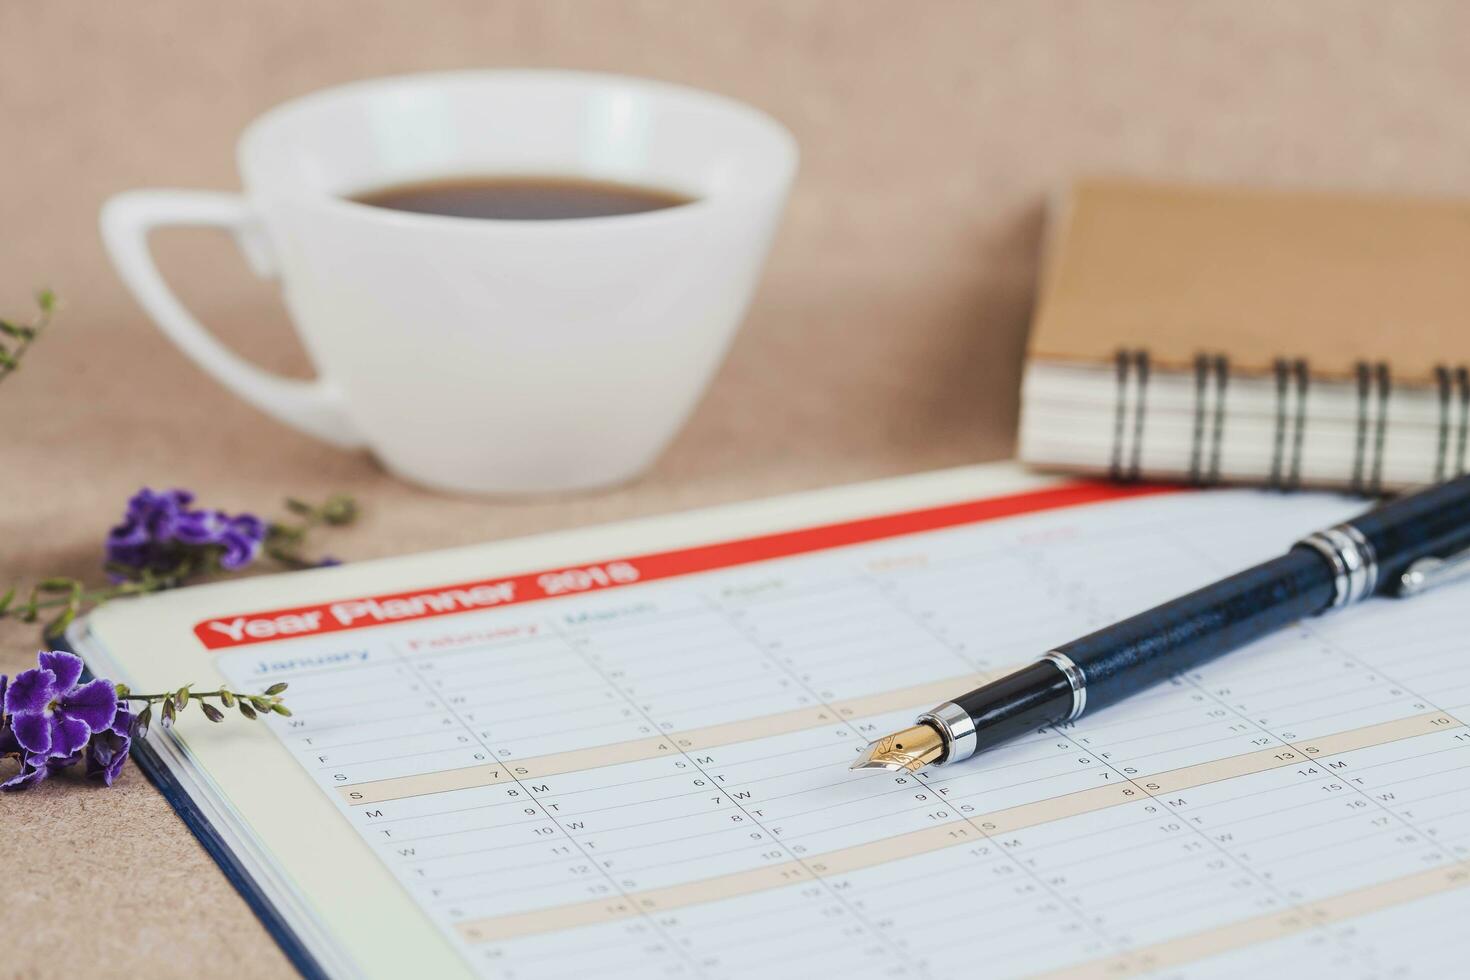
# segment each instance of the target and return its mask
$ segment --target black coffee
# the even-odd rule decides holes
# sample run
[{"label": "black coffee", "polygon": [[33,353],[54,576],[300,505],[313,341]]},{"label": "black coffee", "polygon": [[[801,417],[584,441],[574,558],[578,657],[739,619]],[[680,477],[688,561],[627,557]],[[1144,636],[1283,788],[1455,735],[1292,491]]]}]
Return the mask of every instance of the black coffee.
[{"label": "black coffee", "polygon": [[510,220],[558,220],[623,215],[659,210],[691,203],[693,198],[670,191],[620,183],[547,176],[455,177],[453,178],[392,186],[355,195],[351,199],[363,204],[410,212],[461,217]]}]

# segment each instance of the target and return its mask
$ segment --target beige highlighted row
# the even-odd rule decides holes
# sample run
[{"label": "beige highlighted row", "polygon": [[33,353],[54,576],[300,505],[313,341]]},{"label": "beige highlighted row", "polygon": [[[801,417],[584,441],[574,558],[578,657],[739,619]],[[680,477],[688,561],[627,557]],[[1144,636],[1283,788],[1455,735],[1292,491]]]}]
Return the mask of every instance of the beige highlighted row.
[{"label": "beige highlighted row", "polygon": [[982,834],[1003,834],[1148,798],[1152,793],[1168,793],[1292,765],[1301,765],[1311,758],[1329,756],[1461,726],[1457,720],[1437,711],[1326,736],[1293,746],[1248,753],[1120,783],[1049,798],[813,856],[803,862],[792,861],[703,880],[632,893],[624,900],[585,902],[463,922],[456,927],[469,942],[489,942],[603,922],[747,895],[819,876],[840,875],[982,839]]},{"label": "beige highlighted row", "polygon": [[984,683],[982,675],[969,674],[880,694],[834,702],[828,707],[804,708],[717,725],[518,760],[344,785],[335,788],[349,804],[360,805],[551,776],[674,755],[822,727],[842,720],[866,717],[909,708],[927,708],[954,692]]},{"label": "beige highlighted row", "polygon": [[1129,953],[1093,961],[1040,975],[1045,980],[1121,980],[1158,970],[1174,968],[1237,949],[1289,937],[1319,926],[1325,926],[1470,885],[1470,869],[1456,865],[1389,880],[1280,912],[1247,919],[1140,948]]}]

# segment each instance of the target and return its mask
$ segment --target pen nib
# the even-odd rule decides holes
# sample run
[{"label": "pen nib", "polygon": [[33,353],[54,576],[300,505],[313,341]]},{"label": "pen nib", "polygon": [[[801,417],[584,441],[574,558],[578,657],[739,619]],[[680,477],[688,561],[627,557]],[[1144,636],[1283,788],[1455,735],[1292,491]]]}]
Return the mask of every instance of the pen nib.
[{"label": "pen nib", "polygon": [[871,769],[914,772],[935,761],[943,754],[944,744],[939,732],[929,724],[921,724],[883,737],[868,744],[850,768],[854,770],[867,770]]}]

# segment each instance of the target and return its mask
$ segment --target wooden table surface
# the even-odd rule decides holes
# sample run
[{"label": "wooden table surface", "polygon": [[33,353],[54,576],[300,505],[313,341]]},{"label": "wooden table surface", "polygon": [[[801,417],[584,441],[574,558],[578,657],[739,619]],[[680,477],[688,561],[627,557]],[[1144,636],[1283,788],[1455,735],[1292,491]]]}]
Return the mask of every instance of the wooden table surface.
[{"label": "wooden table surface", "polygon": [[[281,497],[351,490],[364,505],[362,523],[329,539],[331,551],[349,560],[454,545],[1001,457],[1012,449],[1022,345],[1037,271],[1045,196],[1074,174],[1096,172],[1308,186],[1463,192],[1467,185],[1470,8],[1452,2],[1348,3],[942,2],[898,6],[869,0],[669,0],[665,2],[295,2],[98,4],[54,0],[0,6],[0,311],[22,316],[33,285],[53,284],[66,308],[20,372],[0,386],[0,585],[58,573],[99,579],[101,539],[139,485],[193,487],[209,505],[272,513]],[[523,503],[437,497],[387,478],[367,455],[338,452],[278,426],[222,391],[165,342],[121,289],[96,240],[95,211],[107,194],[139,185],[234,189],[233,137],[251,117],[278,100],[348,79],[430,68],[531,65],[613,70],[684,82],[744,98],[785,120],[803,147],[803,170],[759,296],[728,361],[687,429],[652,471],[635,484],[607,493]],[[63,778],[0,800],[0,898],[7,934],[0,975],[284,976],[290,966],[152,786],[131,768],[111,791]],[[309,373],[269,284],[253,281],[229,241],[206,233],[164,233],[157,242],[166,271],[199,316],[238,349],[272,369]],[[23,669],[38,646],[36,627],[0,620],[0,673]]]}]

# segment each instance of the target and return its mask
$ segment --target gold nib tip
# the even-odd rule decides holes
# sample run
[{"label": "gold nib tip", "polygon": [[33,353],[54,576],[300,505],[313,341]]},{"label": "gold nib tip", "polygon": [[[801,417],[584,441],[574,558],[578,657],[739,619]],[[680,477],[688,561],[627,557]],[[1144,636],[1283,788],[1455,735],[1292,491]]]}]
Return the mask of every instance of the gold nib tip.
[{"label": "gold nib tip", "polygon": [[869,744],[850,767],[854,770],[916,771],[935,761],[943,754],[944,744],[939,732],[929,724],[921,724],[885,736]]}]

